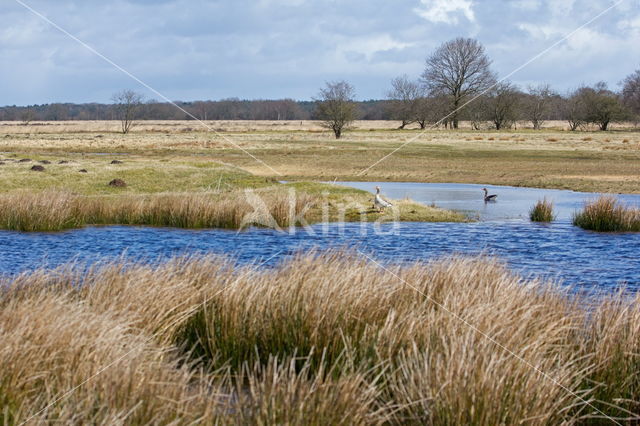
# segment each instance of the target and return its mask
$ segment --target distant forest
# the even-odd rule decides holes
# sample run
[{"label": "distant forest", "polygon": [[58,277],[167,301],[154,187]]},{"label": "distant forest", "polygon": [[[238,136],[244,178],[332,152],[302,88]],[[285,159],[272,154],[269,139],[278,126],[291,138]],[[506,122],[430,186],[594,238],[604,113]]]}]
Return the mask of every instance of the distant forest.
[{"label": "distant forest", "polygon": [[[177,105],[200,120],[310,120],[319,119],[316,115],[316,103],[312,101],[297,101],[289,99],[277,100],[252,100],[226,99],[217,101],[176,102]],[[115,105],[94,103],[83,104],[61,103],[25,106],[10,106],[0,107],[0,121],[19,121],[23,122],[38,121],[92,120],[119,120],[118,111]],[[169,103],[150,101],[142,104],[137,119],[154,120],[193,120],[190,116]],[[386,120],[393,119],[393,112],[388,100],[371,100],[356,102],[359,113],[359,119],[366,120]]]}]

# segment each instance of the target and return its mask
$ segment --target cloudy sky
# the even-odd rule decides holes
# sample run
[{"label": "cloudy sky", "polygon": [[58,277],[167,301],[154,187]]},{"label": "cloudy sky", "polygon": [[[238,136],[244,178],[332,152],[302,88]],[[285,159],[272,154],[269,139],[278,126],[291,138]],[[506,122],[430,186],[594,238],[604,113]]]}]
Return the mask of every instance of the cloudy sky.
[{"label": "cloudy sky", "polygon": [[[20,0],[44,15],[169,98],[176,100],[218,99],[227,97],[311,99],[325,81],[345,79],[354,84],[359,99],[383,98],[392,77],[403,74],[418,78],[427,56],[443,42],[458,36],[478,38],[485,46],[497,73],[503,77],[614,3],[608,0],[171,0]],[[0,105],[64,102],[108,102],[113,92],[123,88],[137,89],[149,98],[159,98],[23,7],[17,0],[3,0],[0,4]],[[603,80],[615,89],[624,77],[640,67],[640,0],[627,0],[511,77],[521,86],[545,81],[562,91]]]}]

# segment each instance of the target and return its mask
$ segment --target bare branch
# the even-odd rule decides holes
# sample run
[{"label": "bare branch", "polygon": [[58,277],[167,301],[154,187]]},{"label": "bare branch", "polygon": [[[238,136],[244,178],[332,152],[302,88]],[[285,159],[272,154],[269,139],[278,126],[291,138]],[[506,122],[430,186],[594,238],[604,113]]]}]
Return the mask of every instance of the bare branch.
[{"label": "bare branch", "polygon": [[352,85],[343,80],[336,82],[328,82],[324,88],[320,89],[319,97],[316,99],[317,105],[317,114],[323,122],[323,126],[332,129],[337,140],[341,137],[343,132],[356,119],[356,106],[354,103],[355,91]]}]

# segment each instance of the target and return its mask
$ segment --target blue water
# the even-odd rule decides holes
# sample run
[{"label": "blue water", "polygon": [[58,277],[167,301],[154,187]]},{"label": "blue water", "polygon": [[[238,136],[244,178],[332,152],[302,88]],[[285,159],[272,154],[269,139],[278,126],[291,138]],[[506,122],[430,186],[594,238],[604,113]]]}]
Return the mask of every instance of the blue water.
[{"label": "blue water", "polygon": [[[435,204],[442,208],[465,211],[472,216],[484,221],[500,221],[516,219],[528,219],[529,209],[539,200],[545,198],[554,203],[554,209],[558,220],[570,220],[574,212],[582,208],[585,201],[598,198],[601,194],[548,189],[504,186],[495,186],[471,184],[456,184],[440,183],[434,184],[391,182],[336,182],[339,184],[369,191],[374,192],[376,186],[380,186],[383,194],[392,199],[400,199],[409,198],[425,204]],[[632,206],[640,206],[640,194],[614,194],[622,203]],[[496,203],[485,203],[482,190],[485,186],[490,194],[497,194]]]},{"label": "blue water", "polygon": [[[269,229],[252,229],[241,232],[222,230],[191,230],[124,226],[94,227],[56,233],[25,233],[0,231],[0,274],[14,274],[42,267],[53,267],[73,261],[85,263],[103,262],[123,256],[131,260],[153,261],[177,255],[214,253],[228,255],[243,263],[277,264],[296,252],[314,248],[348,248],[357,249],[380,260],[399,262],[432,259],[439,256],[453,254],[475,255],[482,253],[499,257],[513,269],[528,277],[550,278],[588,292],[625,287],[632,290],[640,290],[640,234],[599,234],[573,227],[567,215],[576,198],[589,199],[592,195],[560,191],[554,192],[555,201],[564,206],[557,221],[550,225],[534,224],[522,218],[531,205],[530,201],[507,205],[510,190],[519,193],[521,198],[539,196],[539,190],[493,187],[491,191],[499,193],[499,202],[487,205],[474,198],[465,203],[457,202],[463,209],[481,217],[480,221],[472,223],[407,223],[378,225],[354,223],[346,224],[317,224],[309,230],[298,229],[292,234]],[[428,184],[395,184],[395,190],[385,182],[382,192],[392,198],[400,198],[392,191],[410,191],[423,194],[422,201],[441,205],[443,186],[435,185],[429,195]],[[454,185],[450,189],[477,194],[477,187],[465,188]],[[640,196],[624,196],[625,202],[640,205]]]}]

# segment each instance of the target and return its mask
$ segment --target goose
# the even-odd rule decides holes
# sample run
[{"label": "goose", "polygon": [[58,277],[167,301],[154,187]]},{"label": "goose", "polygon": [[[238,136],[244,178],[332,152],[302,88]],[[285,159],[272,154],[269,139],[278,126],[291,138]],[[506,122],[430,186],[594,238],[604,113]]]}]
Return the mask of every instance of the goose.
[{"label": "goose", "polygon": [[496,200],[497,196],[497,194],[493,194],[489,195],[488,192],[489,191],[485,188],[481,189],[484,191],[484,201],[487,202],[491,202]]},{"label": "goose", "polygon": [[385,208],[394,206],[393,205],[393,204],[383,199],[380,194],[380,187],[376,185],[376,193],[374,203],[375,208],[379,211],[383,211]]}]

